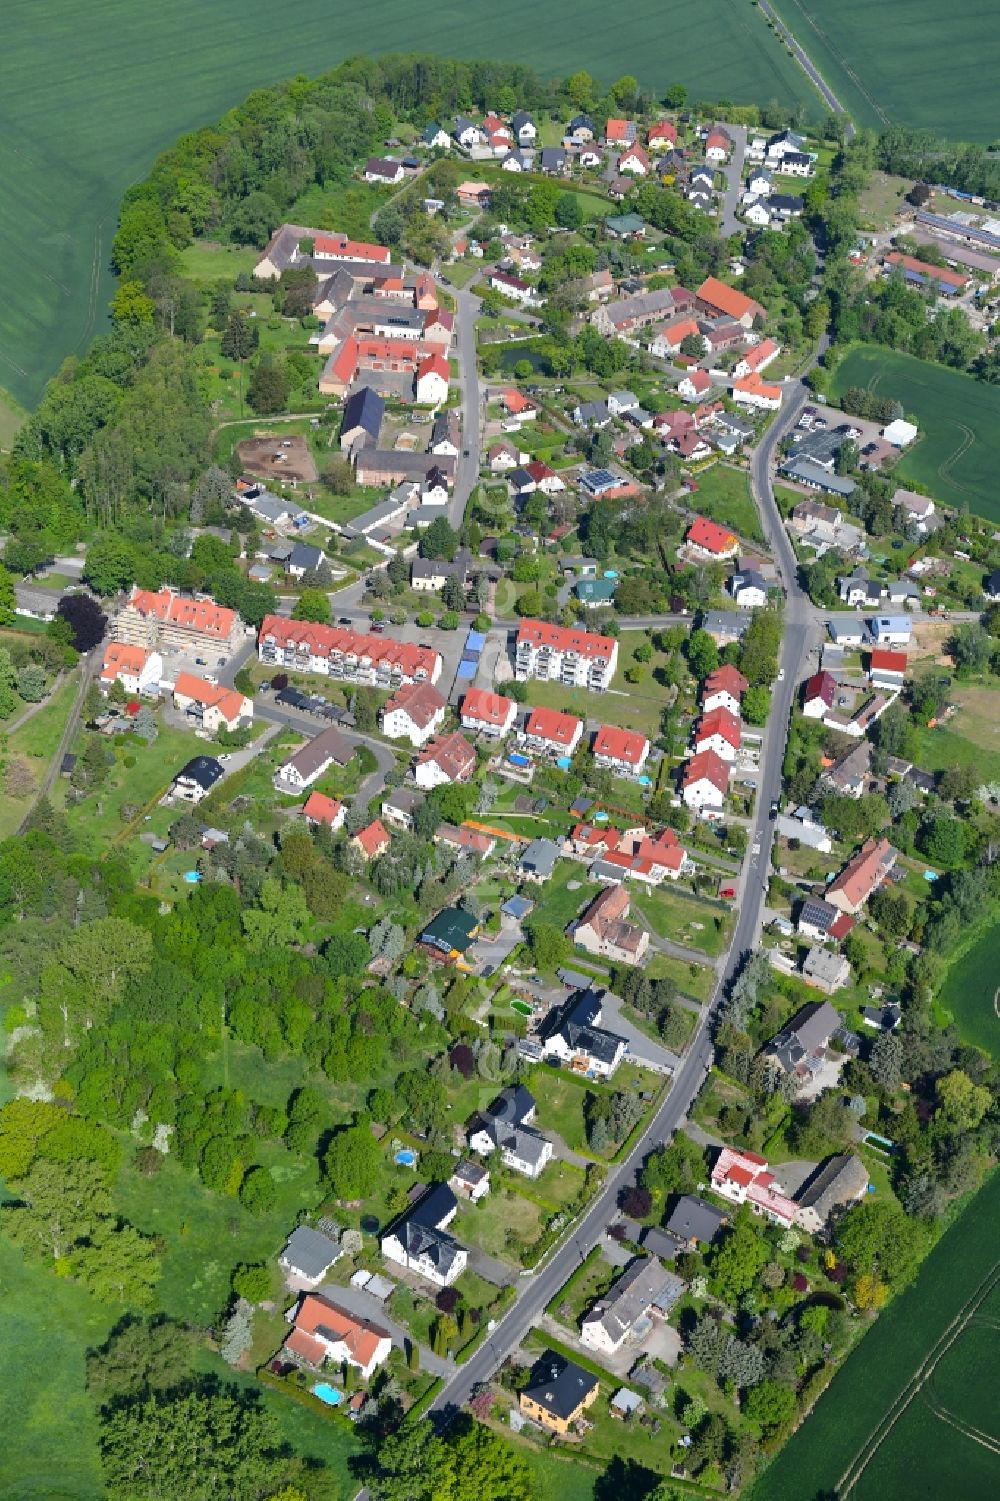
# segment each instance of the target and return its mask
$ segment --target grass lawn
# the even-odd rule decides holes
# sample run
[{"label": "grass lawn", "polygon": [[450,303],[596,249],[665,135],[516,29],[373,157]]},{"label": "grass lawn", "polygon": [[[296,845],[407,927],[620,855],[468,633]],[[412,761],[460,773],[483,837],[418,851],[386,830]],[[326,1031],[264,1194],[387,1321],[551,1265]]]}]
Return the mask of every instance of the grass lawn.
[{"label": "grass lawn", "polygon": [[97,1448],[97,1424],[92,1404],[85,1391],[85,1351],[103,1341],[117,1317],[116,1310],[98,1304],[78,1286],[26,1261],[9,1243],[0,1238],[0,1282],[4,1299],[4,1337],[0,1345],[0,1384],[9,1397],[16,1392],[16,1421],[10,1405],[0,1452],[0,1494],[23,1501],[98,1501],[104,1494]]},{"label": "grass lawn", "polygon": [[687,499],[687,503],[691,509],[714,520],[720,524],[731,528],[742,537],[759,542],[763,540],[759,517],[750,493],[747,471],[719,462],[697,474],[698,491]]},{"label": "grass lawn", "polygon": [[1000,1056],[1000,1023],[996,1003],[1000,978],[1000,931],[994,918],[975,936],[970,944],[951,964],[939,995],[940,1002],[950,1013],[964,1039],[986,1050],[995,1058]]},{"label": "grass lawn", "polygon": [[458,288],[465,288],[483,271],[483,262],[474,258],[469,258],[446,264],[443,269],[446,280]]},{"label": "grass lawn", "polygon": [[560,1455],[557,1450],[543,1451],[521,1439],[510,1439],[512,1444],[530,1469],[532,1501],[593,1501],[598,1477],[597,1472],[567,1455]]},{"label": "grass lawn", "polygon": [[584,1184],[584,1174],[577,1166],[553,1159],[544,1169],[539,1178],[533,1181],[524,1180],[523,1186],[526,1192],[544,1199],[556,1209],[563,1208],[577,1198]]},{"label": "grass lawn", "polygon": [[196,281],[210,283],[224,281],[231,285],[240,273],[252,271],[259,254],[254,248],[223,244],[205,240],[196,240],[180,253],[180,266],[184,275]]},{"label": "grass lawn", "polygon": [[[530,920],[551,923],[563,929],[575,918],[585,902],[590,901],[600,888],[600,884],[588,881],[586,877],[586,867],[575,861],[559,860],[556,865],[552,878],[542,886],[532,885],[525,890],[537,903]],[[576,883],[576,889],[569,890],[570,883]]]},{"label": "grass lawn", "polygon": [[375,211],[395,195],[396,189],[356,180],[350,180],[342,185],[311,185],[290,208],[286,217],[289,222],[323,229],[340,231],[353,238],[364,240],[372,238],[371,217]]},{"label": "grass lawn", "polygon": [[996,712],[996,688],[973,683],[954,683],[949,693],[950,700],[958,705],[958,712],[943,725],[935,728],[918,730],[920,752],[916,762],[924,769],[936,771],[955,765],[975,767],[981,773],[984,782],[1000,777],[1000,727]]},{"label": "grass lawn", "polygon": [[8,392],[0,390],[0,451],[9,451],[19,430],[23,425],[28,415],[25,410]]},{"label": "grass lawn", "polygon": [[726,909],[663,886],[647,893],[639,884],[633,883],[632,900],[658,936],[714,956],[722,952],[726,946],[732,923],[732,914]]},{"label": "grass lawn", "polygon": [[629,686],[627,693],[614,690],[601,694],[577,687],[568,687],[556,682],[545,682],[532,679],[526,683],[528,704],[559,709],[598,723],[618,723],[624,716],[629,728],[641,731],[652,739],[659,733],[660,719],[664,705],[662,695],[657,696],[656,684],[643,691],[643,684],[637,688]]},{"label": "grass lawn", "polygon": [[[77,691],[77,678],[75,672],[61,684],[50,700],[19,729],[8,736],[8,757],[23,757],[31,771],[37,789],[56,750]],[[15,798],[8,795],[0,799],[0,839],[16,832],[29,807],[32,794],[24,798]],[[18,709],[18,715],[29,706],[25,705]]]},{"label": "grass lawn", "polygon": [[652,978],[671,978],[681,992],[702,1003],[708,1000],[716,984],[715,972],[706,966],[699,964],[691,964],[662,953],[653,953],[646,968],[647,974]]},{"label": "grass lawn", "polygon": [[511,1189],[502,1188],[492,1192],[477,1204],[461,1204],[451,1230],[458,1240],[474,1246],[491,1255],[511,1257],[516,1251],[516,1241],[529,1248],[538,1240],[548,1216],[540,1206]]},{"label": "grass lawn", "polygon": [[583,1111],[587,1090],[583,1082],[577,1083],[559,1070],[541,1066],[532,1071],[528,1083],[538,1103],[538,1115],[540,1126],[557,1132],[570,1149],[590,1156],[586,1141]]},{"label": "grass lawn", "polygon": [[881,347],[859,345],[850,350],[836,370],[833,396],[840,397],[849,385],[862,386],[900,401],[907,417],[919,423],[921,436],[901,457],[894,474],[902,485],[913,481],[942,502],[959,507],[966,502],[972,511],[992,521],[1000,521],[1000,504],[994,480],[1000,466],[1000,390],[960,372]]}]

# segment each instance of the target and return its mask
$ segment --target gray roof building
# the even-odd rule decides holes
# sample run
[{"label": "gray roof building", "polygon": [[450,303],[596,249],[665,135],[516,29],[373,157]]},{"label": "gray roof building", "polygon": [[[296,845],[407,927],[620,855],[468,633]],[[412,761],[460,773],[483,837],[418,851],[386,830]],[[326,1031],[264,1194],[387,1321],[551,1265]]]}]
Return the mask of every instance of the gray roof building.
[{"label": "gray roof building", "polygon": [[800,1212],[799,1219],[805,1228],[821,1229],[837,1209],[848,1207],[864,1196],[869,1186],[869,1175],[860,1159],[854,1153],[842,1153],[828,1159],[806,1183],[796,1200]]},{"label": "gray roof building", "polygon": [[686,1244],[697,1243],[711,1244],[729,1218],[728,1214],[698,1196],[686,1195],[681,1197],[666,1223],[666,1230]]},{"label": "gray roof building", "polygon": [[552,840],[545,838],[537,838],[528,845],[522,854],[518,863],[518,869],[523,874],[528,874],[539,880],[547,880],[552,876],[555,864],[559,856],[559,848]]},{"label": "gray roof building", "polygon": [[780,473],[785,477],[814,489],[846,499],[854,493],[856,485],[852,479],[828,472],[814,461],[808,458],[793,457],[785,461],[780,467]]},{"label": "gray roof building", "polygon": [[681,1278],[665,1269],[655,1257],[647,1256],[634,1261],[613,1284],[609,1291],[590,1308],[581,1322],[585,1335],[589,1326],[600,1324],[604,1342],[616,1349],[631,1333],[652,1307],[665,1316],[682,1295],[685,1285]]},{"label": "gray roof building", "polygon": [[339,1245],[328,1236],[308,1226],[298,1226],[291,1234],[279,1258],[279,1265],[313,1285],[320,1281],[328,1269],[342,1255]]},{"label": "gray roof building", "polygon": [[532,1368],[529,1384],[523,1389],[523,1396],[563,1423],[571,1418],[598,1385],[598,1379],[564,1357],[549,1350],[543,1353]]},{"label": "gray roof building", "polygon": [[771,1041],[765,1049],[767,1055],[773,1057],[785,1071],[803,1077],[815,1072],[830,1039],[840,1026],[841,1018],[835,1007],[828,1002],[807,1004]]}]

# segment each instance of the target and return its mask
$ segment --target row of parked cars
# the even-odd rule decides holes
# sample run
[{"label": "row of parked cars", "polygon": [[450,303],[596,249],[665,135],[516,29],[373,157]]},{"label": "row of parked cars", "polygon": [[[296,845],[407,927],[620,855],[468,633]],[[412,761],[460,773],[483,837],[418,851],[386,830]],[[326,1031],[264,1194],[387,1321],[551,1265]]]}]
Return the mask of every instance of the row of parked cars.
[{"label": "row of parked cars", "polygon": [[[329,722],[350,726],[354,723],[352,714],[343,706],[330,703],[323,695],[315,693],[306,693],[295,687],[290,685],[275,691],[275,703],[282,706],[323,718]],[[272,685],[265,682],[261,684],[258,692],[266,694],[271,691]]]}]

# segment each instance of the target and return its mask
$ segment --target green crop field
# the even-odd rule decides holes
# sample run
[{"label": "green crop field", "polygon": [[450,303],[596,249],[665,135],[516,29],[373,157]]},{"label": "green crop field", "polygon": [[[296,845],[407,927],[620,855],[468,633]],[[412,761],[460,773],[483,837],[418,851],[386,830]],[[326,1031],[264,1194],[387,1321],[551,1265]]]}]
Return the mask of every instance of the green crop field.
[{"label": "green crop field", "polygon": [[914,1283],[891,1304],[838,1373],[813,1412],[753,1488],[749,1501],[786,1501],[790,1498],[838,1497],[840,1501],[926,1501],[947,1496],[978,1501],[1000,1494],[1000,1435],[995,1398],[1000,1371],[1000,1339],[996,1333],[1000,1300],[995,1223],[1000,1210],[1000,1174],[995,1173],[928,1257]]},{"label": "green crop field", "polygon": [[995,1057],[1000,1056],[1000,1014],[997,1009],[997,998],[1000,993],[1000,932],[994,922],[987,928],[950,967],[940,994],[941,1003],[951,1014],[963,1038],[969,1042],[984,1049]]},{"label": "green crop field", "polygon": [[180,133],[217,118],[251,90],[299,72],[315,74],[354,54],[412,49],[448,56],[502,58],[507,36],[517,61],[534,64],[544,77],[588,68],[605,83],[630,72],[652,89],[683,80],[696,97],[803,102],[811,115],[819,115],[819,100],[748,0],[715,0],[710,27],[698,9],[678,0],[641,0],[629,10],[629,25],[608,31],[604,9],[592,0],[574,10],[572,26],[557,0],[511,0],[500,23],[493,13],[445,0],[428,11],[399,0],[380,0],[358,12],[320,0],[299,0],[292,25],[278,25],[266,0],[177,0],[47,0],[42,27],[37,6],[28,0],[7,0],[4,10],[4,86],[0,94],[0,128],[5,148],[0,163],[0,255],[8,269],[0,316],[0,386],[26,405],[36,402],[45,380],[67,354],[80,351],[103,318],[109,292],[108,257],[120,195]]},{"label": "green crop field", "polygon": [[972,511],[993,521],[1000,521],[1000,503],[995,480],[1000,468],[1000,390],[963,373],[873,345],[854,347],[836,369],[834,396],[841,396],[848,386],[863,386],[900,401],[905,411],[921,428],[921,437],[901,459],[895,472],[901,484],[916,483],[942,502],[958,507],[966,503]]},{"label": "green crop field", "polygon": [[927,0],[908,0],[894,9],[862,0],[773,0],[774,7],[817,67],[821,75],[858,124],[880,129],[892,122],[931,128],[955,139],[990,142],[997,136],[993,93],[980,69],[982,60],[1000,53],[1000,10],[988,0],[957,0],[944,10]]}]

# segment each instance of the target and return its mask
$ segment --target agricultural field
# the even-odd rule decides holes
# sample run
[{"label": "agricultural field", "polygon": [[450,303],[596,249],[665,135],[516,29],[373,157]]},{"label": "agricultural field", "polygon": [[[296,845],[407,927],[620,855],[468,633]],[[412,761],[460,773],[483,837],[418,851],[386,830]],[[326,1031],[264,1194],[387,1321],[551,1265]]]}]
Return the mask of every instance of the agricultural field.
[{"label": "agricultural field", "polygon": [[940,1002],[951,1015],[963,1039],[985,1050],[994,1057],[1000,1056],[1000,1013],[997,1008],[998,986],[1000,979],[1000,935],[994,920],[950,966],[939,996]]},{"label": "agricultural field", "polygon": [[[301,0],[293,27],[275,28],[273,10],[261,0],[217,0],[209,7],[194,0],[165,0],[157,6],[136,5],[133,0],[90,0],[82,27],[78,0],[49,0],[43,29],[29,0],[10,0],[5,7],[5,86],[0,103],[0,125],[7,148],[0,171],[0,190],[6,209],[0,232],[0,254],[10,273],[0,316],[0,387],[28,407],[36,402],[46,379],[67,354],[79,353],[102,322],[111,287],[108,260],[119,200],[125,188],[145,175],[156,156],[185,131],[214,120],[253,89],[302,71],[314,73],[351,55],[409,49],[472,58],[498,55],[494,15],[446,3],[428,14],[398,0],[380,0],[374,11],[343,11],[331,32],[327,0]],[[819,115],[819,102],[808,81],[746,0],[716,0],[711,29],[683,0],[642,0],[630,11],[630,25],[596,43],[585,13],[567,30],[564,7],[552,1],[514,0],[505,13],[505,35],[518,38],[517,57],[547,77],[587,67],[606,84],[628,72],[652,89],[679,78],[697,96],[749,102],[775,97]],[[597,23],[604,13],[591,3],[588,10]]]},{"label": "agricultural field", "polygon": [[[908,0],[906,7],[898,6],[900,24],[892,27],[891,45],[886,45],[887,9],[858,0],[775,0],[774,7],[843,105],[859,125],[879,129],[897,123],[930,128],[955,139],[990,143],[997,135],[992,94],[979,68],[982,59],[1000,50],[1000,12],[978,0],[959,0],[945,12],[923,0]],[[975,88],[977,76],[984,86]]]},{"label": "agricultural field", "polygon": [[751,1501],[785,1501],[786,1497],[832,1495],[853,1501],[900,1501],[956,1494],[973,1501],[996,1495],[1000,1486],[1000,1435],[997,1431],[995,1395],[1000,1372],[996,1326],[998,1306],[995,1226],[1000,1209],[1000,1175],[995,1174],[954,1223],[923,1264],[915,1282],[890,1305],[838,1373],[812,1413],[750,1493]]},{"label": "agricultural field", "polygon": [[1000,521],[1000,504],[994,480],[1000,466],[1000,391],[965,374],[880,347],[855,346],[837,368],[832,395],[839,398],[849,386],[862,386],[900,401],[906,414],[920,424],[922,435],[900,461],[895,472],[901,484],[917,484],[943,502],[960,508],[966,502],[970,510],[992,521]]}]

